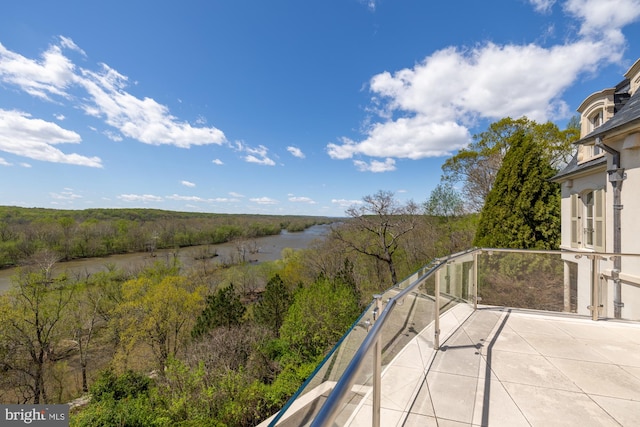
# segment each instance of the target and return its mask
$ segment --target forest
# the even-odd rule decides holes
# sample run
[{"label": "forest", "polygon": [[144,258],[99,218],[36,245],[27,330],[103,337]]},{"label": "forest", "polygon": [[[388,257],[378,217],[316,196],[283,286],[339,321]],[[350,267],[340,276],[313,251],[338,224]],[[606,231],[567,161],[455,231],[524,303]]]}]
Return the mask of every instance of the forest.
[{"label": "forest", "polygon": [[[75,401],[71,411],[71,426],[254,426],[280,409],[376,295],[436,258],[478,245],[486,247],[556,248],[559,236],[559,188],[549,181],[572,134],[526,120],[503,119],[475,138],[475,143],[443,164],[443,178],[423,203],[398,201],[394,192],[381,190],[346,210],[344,218],[196,214],[146,210],[111,210],[65,211],[0,207],[0,250],[3,266],[20,265],[10,290],[0,296],[0,401],[4,403],[53,403]],[[138,271],[107,264],[102,272],[80,277],[51,274],[53,264],[74,258],[212,243],[306,228],[317,223],[331,223],[331,233],[304,250],[284,250],[280,259],[274,262],[221,264],[209,269],[186,268],[174,258],[161,259]],[[562,140],[560,150],[548,142]]]},{"label": "forest", "polygon": [[315,224],[326,224],[336,220],[326,217],[212,214],[208,213],[177,212],[149,209],[106,209],[62,210],[0,206],[0,268],[15,266],[38,251],[47,250],[57,253],[61,261],[135,252],[152,252],[158,249],[169,249],[200,245],[214,244],[278,234],[283,230],[293,232],[303,230]]}]

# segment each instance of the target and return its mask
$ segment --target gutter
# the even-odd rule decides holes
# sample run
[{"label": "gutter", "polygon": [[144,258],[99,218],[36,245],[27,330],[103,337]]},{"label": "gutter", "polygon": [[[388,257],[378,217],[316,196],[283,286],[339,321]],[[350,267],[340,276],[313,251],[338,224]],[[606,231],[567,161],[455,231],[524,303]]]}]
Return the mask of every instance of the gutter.
[{"label": "gutter", "polygon": [[[620,156],[620,152],[604,144],[602,136],[596,137],[595,145],[611,155],[612,159],[612,167],[607,170],[613,190],[613,228],[614,232],[613,241],[613,254],[621,254],[621,213],[623,206],[621,203],[621,197],[622,183],[626,178],[625,169],[621,167]],[[613,261],[614,265],[611,274],[614,284],[614,318],[621,319],[621,310],[624,305],[621,294],[621,281],[620,277],[621,267],[621,256],[614,256]]]}]

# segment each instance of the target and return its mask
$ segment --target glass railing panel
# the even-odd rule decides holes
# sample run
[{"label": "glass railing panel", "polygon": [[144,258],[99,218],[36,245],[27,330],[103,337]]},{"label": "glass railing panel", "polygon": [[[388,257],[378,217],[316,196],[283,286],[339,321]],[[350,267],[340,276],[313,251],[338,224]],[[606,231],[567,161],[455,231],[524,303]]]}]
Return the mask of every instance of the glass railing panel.
[{"label": "glass railing panel", "polygon": [[[565,290],[564,269],[565,265],[560,252],[554,253],[543,253],[515,251],[486,251],[478,256],[478,290],[479,302],[484,305],[506,306],[510,307],[561,312],[565,310],[566,288]],[[576,311],[576,290],[568,289],[568,311]]]},{"label": "glass railing panel", "polygon": [[[640,321],[640,255],[622,255],[620,258],[620,272],[619,276],[620,290],[623,305],[620,309],[622,319]],[[609,265],[613,268],[611,269],[601,268],[602,273],[608,281],[612,296],[611,300],[613,305],[613,299],[615,295],[615,283],[612,279],[612,271],[614,266],[614,262],[612,258]]]},{"label": "glass railing panel", "polygon": [[[404,387],[392,396],[386,396],[399,401],[408,401],[413,393],[417,392],[420,383],[416,380],[425,373],[430,360],[429,356],[433,348],[433,327],[429,333],[429,326],[433,321],[435,304],[433,296],[423,293],[420,285],[398,299],[392,309],[388,312],[383,325],[379,333],[381,356],[382,390],[390,389],[384,384],[388,382],[397,383],[398,374],[410,379],[415,379],[415,391],[409,387]],[[373,349],[366,355],[361,371],[357,377],[356,386],[352,387],[352,393],[359,393],[359,400],[352,398],[342,402],[337,416],[334,421],[334,425],[343,425],[350,424],[353,419],[362,420],[371,418],[373,399]],[[382,304],[389,304],[389,300],[385,299]],[[399,395],[403,393],[408,396]]]},{"label": "glass railing panel", "polygon": [[[562,256],[566,268],[565,281],[571,289],[571,310],[579,314],[591,316],[595,319],[610,318],[617,318],[636,321],[640,320],[640,255],[634,254],[615,255],[610,253],[564,252]],[[593,305],[597,307],[597,316],[592,311]],[[596,283],[593,288],[593,281],[595,276]],[[615,313],[617,304],[619,312]],[[615,303],[620,300],[621,305]]]},{"label": "glass railing panel", "polygon": [[[402,282],[400,286],[391,287],[381,294],[376,296],[379,302],[375,299],[363,313],[360,318],[335,347],[311,376],[279,413],[277,419],[270,424],[284,427],[309,425],[350,362],[362,343],[372,325],[379,317],[389,301],[418,278],[425,267]],[[340,411],[340,418],[349,417],[349,411],[358,407],[362,399],[371,390],[372,366],[372,358],[369,354],[365,360],[352,389],[345,401],[344,406]],[[388,339],[396,333],[393,331],[385,333],[389,357],[392,357],[393,349],[402,344],[398,340]],[[421,320],[416,323],[420,325],[426,321]]]},{"label": "glass railing panel", "polygon": [[343,374],[345,369],[361,345],[371,325],[372,319],[376,317],[376,302],[371,303],[342,339],[332,350],[310,377],[268,425],[288,427],[306,426],[310,424],[338,380]]}]

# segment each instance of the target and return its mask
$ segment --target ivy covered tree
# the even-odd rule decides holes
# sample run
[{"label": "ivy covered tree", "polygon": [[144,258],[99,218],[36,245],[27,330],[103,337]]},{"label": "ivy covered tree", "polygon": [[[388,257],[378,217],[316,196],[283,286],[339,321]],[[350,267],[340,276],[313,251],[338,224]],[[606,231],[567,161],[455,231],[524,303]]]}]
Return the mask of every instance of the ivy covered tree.
[{"label": "ivy covered tree", "polygon": [[548,181],[556,173],[551,164],[551,158],[544,145],[536,141],[530,133],[520,130],[509,138],[509,149],[506,153],[492,189],[488,194],[481,215],[475,239],[474,245],[484,247],[535,249],[555,249],[559,247],[560,239],[560,189],[558,184]]}]

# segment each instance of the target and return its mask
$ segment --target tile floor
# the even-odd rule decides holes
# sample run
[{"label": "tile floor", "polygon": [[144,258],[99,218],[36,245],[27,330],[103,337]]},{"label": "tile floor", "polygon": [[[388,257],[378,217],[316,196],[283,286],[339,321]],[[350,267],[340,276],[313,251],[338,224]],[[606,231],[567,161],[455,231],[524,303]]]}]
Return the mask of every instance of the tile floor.
[{"label": "tile floor", "polygon": [[420,426],[621,426],[640,426],[640,324],[609,321],[594,321],[571,316],[551,315],[498,308],[483,307],[472,314],[466,322],[440,347],[413,404],[405,415],[387,425]]}]

